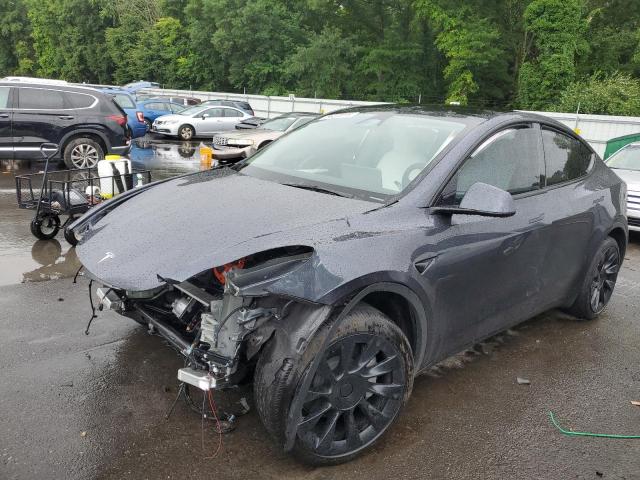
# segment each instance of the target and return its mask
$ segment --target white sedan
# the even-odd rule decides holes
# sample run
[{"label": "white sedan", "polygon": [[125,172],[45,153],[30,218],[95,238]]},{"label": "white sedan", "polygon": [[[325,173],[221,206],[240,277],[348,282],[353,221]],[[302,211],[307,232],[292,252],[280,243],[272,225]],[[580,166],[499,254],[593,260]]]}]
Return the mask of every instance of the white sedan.
[{"label": "white sedan", "polygon": [[176,114],[164,115],[157,118],[152,125],[151,131],[157,133],[170,136],[176,136],[183,140],[190,140],[195,137],[209,136],[215,133],[226,131],[234,129],[236,124],[252,116],[243,111],[233,107],[219,106],[214,107],[198,105],[186,109]]}]

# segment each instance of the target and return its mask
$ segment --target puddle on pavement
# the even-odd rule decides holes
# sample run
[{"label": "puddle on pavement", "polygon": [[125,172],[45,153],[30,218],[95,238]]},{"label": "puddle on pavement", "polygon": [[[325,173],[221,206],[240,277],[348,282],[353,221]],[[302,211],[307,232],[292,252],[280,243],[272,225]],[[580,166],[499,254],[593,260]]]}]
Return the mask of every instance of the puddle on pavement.
[{"label": "puddle on pavement", "polygon": [[[37,240],[30,232],[29,225],[34,211],[18,209],[15,190],[15,176],[40,172],[44,167],[44,161],[0,160],[0,286],[19,283],[42,281],[73,277],[80,265],[75,252],[63,238],[61,231],[54,240],[47,241]],[[195,171],[201,170],[199,150],[200,141],[182,142],[148,136],[136,140],[129,155],[134,168],[151,170],[152,180],[158,180]],[[50,170],[58,170],[60,165],[50,165]]]}]

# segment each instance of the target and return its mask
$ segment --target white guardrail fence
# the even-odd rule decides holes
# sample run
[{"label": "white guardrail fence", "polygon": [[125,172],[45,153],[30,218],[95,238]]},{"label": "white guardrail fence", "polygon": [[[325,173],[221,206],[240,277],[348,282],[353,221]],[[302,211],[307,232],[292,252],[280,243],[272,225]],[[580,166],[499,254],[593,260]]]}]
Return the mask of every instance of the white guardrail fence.
[{"label": "white guardrail fence", "polygon": [[[298,98],[293,95],[287,97],[255,95],[169,89],[145,89],[139,93],[169,96],[186,96],[198,98],[202,100],[219,99],[249,101],[257,116],[270,118],[292,112],[304,112],[325,113],[354,106],[379,104],[383,102],[372,102],[307,98]],[[602,156],[605,150],[607,141],[613,138],[629,134],[640,133],[640,117],[632,117],[597,115],[587,115],[571,113],[545,112],[532,112],[550,117],[577,131]]]}]

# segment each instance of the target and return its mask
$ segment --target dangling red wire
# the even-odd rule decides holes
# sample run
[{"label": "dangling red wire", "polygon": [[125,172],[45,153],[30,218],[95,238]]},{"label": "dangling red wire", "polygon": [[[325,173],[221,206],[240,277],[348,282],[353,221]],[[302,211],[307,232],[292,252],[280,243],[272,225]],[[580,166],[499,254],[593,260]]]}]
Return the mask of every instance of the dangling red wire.
[{"label": "dangling red wire", "polygon": [[215,420],[216,424],[216,428],[218,435],[218,445],[213,455],[208,457],[204,457],[204,459],[212,459],[216,457],[220,451],[222,447],[222,432],[220,423],[217,415],[217,411],[211,390],[207,391],[208,402]]}]

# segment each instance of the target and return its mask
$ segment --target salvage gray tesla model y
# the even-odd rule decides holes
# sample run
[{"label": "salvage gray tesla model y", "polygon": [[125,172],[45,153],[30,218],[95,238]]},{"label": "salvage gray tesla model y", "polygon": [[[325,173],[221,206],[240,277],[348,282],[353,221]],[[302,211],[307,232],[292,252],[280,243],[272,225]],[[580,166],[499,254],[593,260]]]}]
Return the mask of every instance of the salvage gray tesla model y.
[{"label": "salvage gray tesla model y", "polygon": [[77,250],[88,275],[101,286],[99,295],[104,305],[134,319],[163,336],[185,356],[187,366],[177,373],[181,381],[205,389],[229,387],[246,378],[253,379],[255,401],[261,420],[278,445],[312,464],[338,463],[352,458],[373,444],[389,428],[410,396],[414,377],[432,364],[486,337],[552,308],[563,308],[584,320],[600,315],[611,297],[627,243],[626,187],[584,140],[556,121],[526,113],[501,114],[386,106],[348,110],[326,115],[289,134],[240,164],[187,175],[138,188],[92,210],[72,226],[81,240]]}]

